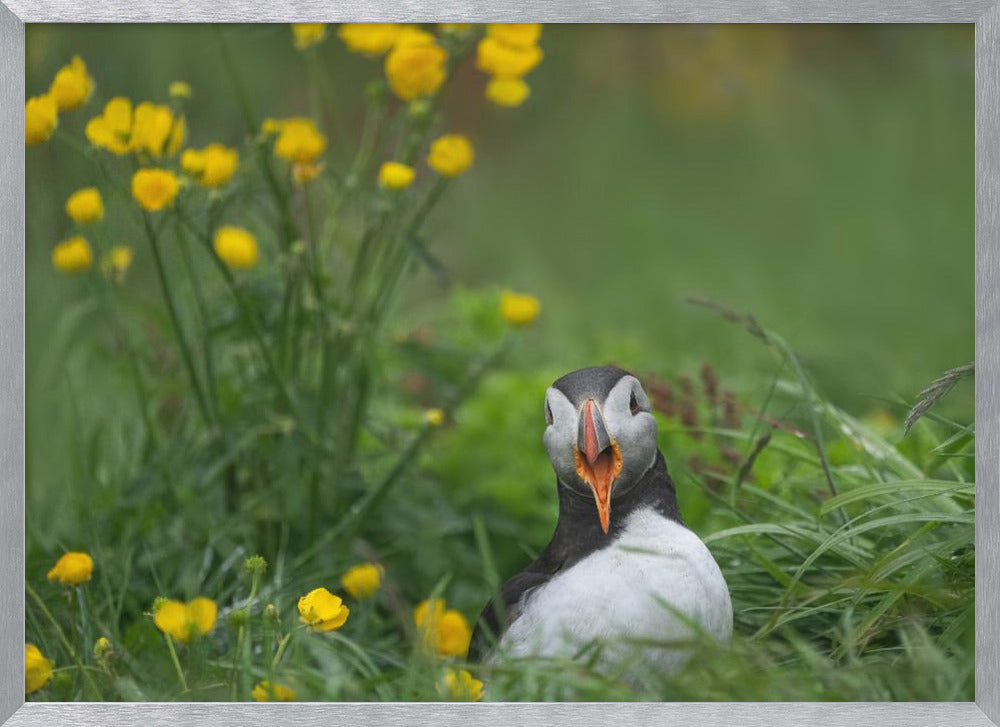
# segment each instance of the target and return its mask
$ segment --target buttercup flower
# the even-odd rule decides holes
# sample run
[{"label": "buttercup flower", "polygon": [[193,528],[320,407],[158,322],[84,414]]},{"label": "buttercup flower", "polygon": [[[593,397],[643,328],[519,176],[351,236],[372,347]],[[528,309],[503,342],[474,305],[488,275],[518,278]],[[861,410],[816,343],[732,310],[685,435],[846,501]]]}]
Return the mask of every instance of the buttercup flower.
[{"label": "buttercup flower", "polygon": [[84,61],[78,56],[74,56],[70,63],[59,70],[56,74],[48,92],[55,100],[60,111],[76,109],[84,104],[89,98],[93,90],[93,80],[89,75]]},{"label": "buttercup flower", "polygon": [[180,150],[186,139],[187,132],[186,119],[184,115],[180,115],[176,117],[167,140],[166,151],[167,155],[172,157]]},{"label": "buttercup flower", "polygon": [[174,600],[167,600],[157,608],[154,617],[154,622],[158,629],[180,642],[187,643],[192,639],[210,632],[214,628],[217,617],[217,605],[213,600],[203,597],[198,597],[186,603]]},{"label": "buttercup flower", "polygon": [[542,51],[538,46],[518,47],[505,44],[493,37],[486,37],[480,41],[477,47],[477,68],[493,75],[505,77],[521,77],[538,65],[544,56]]},{"label": "buttercup flower", "polygon": [[449,698],[456,701],[481,701],[483,694],[483,682],[475,678],[466,670],[457,670],[447,669],[444,678],[444,684],[446,693]]},{"label": "buttercup flower", "polygon": [[231,178],[237,169],[239,161],[238,151],[217,143],[211,143],[202,150],[190,149],[185,150],[181,156],[180,161],[182,169],[195,178],[198,183],[209,188],[217,188],[226,184]]},{"label": "buttercup flower", "polygon": [[296,701],[297,695],[294,690],[286,686],[265,680],[257,684],[252,691],[252,696],[255,701],[260,702],[267,702],[271,701],[284,702]]},{"label": "buttercup flower", "polygon": [[213,245],[216,253],[230,268],[239,269],[248,269],[254,267],[258,260],[258,247],[256,239],[251,233],[244,229],[233,226],[222,226],[216,232]]},{"label": "buttercup flower", "polygon": [[327,137],[319,132],[313,120],[306,118],[290,118],[278,122],[277,137],[274,148],[275,155],[293,162],[313,162],[323,155],[327,142]]},{"label": "buttercup flower", "polygon": [[105,275],[112,277],[119,282],[123,280],[133,261],[133,252],[132,248],[126,245],[114,245],[103,258],[101,262],[101,268]]},{"label": "buttercup flower", "polygon": [[144,151],[157,158],[163,155],[164,147],[174,128],[174,115],[170,107],[142,101],[135,109],[133,116],[130,143],[130,150],[135,151]]},{"label": "buttercup flower", "polygon": [[182,99],[189,99],[192,95],[192,90],[190,85],[186,82],[177,80],[171,83],[168,88],[168,93],[171,98]]},{"label": "buttercup flower", "polygon": [[381,585],[382,569],[378,564],[367,563],[354,566],[344,573],[341,578],[341,582],[345,590],[354,598],[365,598],[374,594]]},{"label": "buttercup flower", "polygon": [[299,599],[298,606],[301,621],[310,626],[313,630],[328,631],[337,629],[344,625],[349,615],[349,608],[343,604],[342,599],[329,592],[326,588],[320,587],[312,591]]},{"label": "buttercup flower", "polygon": [[486,27],[487,36],[507,45],[518,48],[526,48],[537,44],[541,35],[542,27],[540,23],[489,23]]},{"label": "buttercup flower", "polygon": [[92,118],[85,127],[85,135],[92,144],[118,155],[123,155],[129,152],[129,142],[132,126],[132,105],[128,98],[121,97],[114,97],[105,106],[102,115]]},{"label": "buttercup flower", "polygon": [[444,422],[445,418],[445,414],[443,410],[439,408],[432,408],[424,411],[424,421],[433,426],[441,426]]},{"label": "buttercup flower", "polygon": [[170,171],[158,168],[149,168],[136,171],[132,179],[131,188],[133,196],[146,211],[159,211],[172,205],[179,189],[179,182],[176,175]]},{"label": "buttercup flower", "polygon": [[66,211],[70,218],[80,224],[90,223],[100,221],[104,215],[104,210],[101,196],[99,190],[94,187],[88,187],[75,191],[67,200],[65,206]]},{"label": "buttercup flower", "polygon": [[40,689],[46,685],[52,676],[53,662],[44,657],[36,645],[25,642],[25,694],[30,694]]},{"label": "buttercup flower", "polygon": [[291,28],[293,35],[293,40],[295,48],[301,50],[313,45],[321,42],[326,38],[327,30],[325,23],[292,23]]},{"label": "buttercup flower", "polygon": [[54,98],[48,94],[30,98],[25,105],[25,145],[36,145],[48,141],[58,124],[58,107]]},{"label": "buttercup flower", "polygon": [[501,302],[500,306],[501,314],[505,321],[515,326],[526,326],[533,322],[540,313],[540,303],[538,299],[528,294],[521,294],[509,291],[504,291],[501,296]]},{"label": "buttercup flower", "polygon": [[396,95],[403,100],[410,101],[419,97],[433,95],[446,79],[447,52],[437,44],[431,35],[422,31],[410,30],[403,33],[398,41],[386,57],[385,72],[390,86]]},{"label": "buttercup flower", "polygon": [[91,580],[93,569],[93,560],[89,554],[81,552],[69,552],[60,557],[47,574],[48,581],[57,581],[64,585],[76,586]]},{"label": "buttercup flower", "polygon": [[530,87],[521,78],[513,77],[509,78],[496,76],[488,83],[485,93],[487,99],[499,106],[514,107],[521,105],[530,95]]},{"label": "buttercup flower", "polygon": [[342,23],[338,29],[338,36],[351,51],[370,55],[379,55],[390,49],[396,41],[402,28],[398,23]]},{"label": "buttercup flower", "polygon": [[445,608],[445,604],[439,598],[422,601],[414,610],[414,620],[418,630],[422,633],[425,644],[442,656],[464,657],[467,653],[471,636],[471,629],[465,617],[457,610]]},{"label": "buttercup flower", "polygon": [[91,248],[86,239],[81,236],[75,236],[56,245],[52,254],[52,262],[54,267],[61,272],[69,274],[84,272],[90,268],[93,257]]},{"label": "buttercup flower", "polygon": [[390,161],[382,164],[379,170],[378,177],[378,182],[380,186],[388,189],[398,190],[408,188],[412,183],[415,176],[415,170],[410,166],[397,162]]},{"label": "buttercup flower", "polygon": [[466,137],[452,134],[439,137],[431,145],[427,161],[429,166],[443,176],[450,177],[456,176],[467,170],[472,164],[474,160],[474,151],[472,145]]}]

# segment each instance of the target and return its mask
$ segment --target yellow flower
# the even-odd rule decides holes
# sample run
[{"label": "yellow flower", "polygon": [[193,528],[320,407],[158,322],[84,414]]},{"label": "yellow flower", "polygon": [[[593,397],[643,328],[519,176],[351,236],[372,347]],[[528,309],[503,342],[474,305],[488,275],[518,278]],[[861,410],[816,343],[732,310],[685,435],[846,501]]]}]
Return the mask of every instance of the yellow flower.
[{"label": "yellow flower", "polygon": [[472,677],[467,670],[457,670],[448,669],[445,674],[444,684],[447,695],[450,699],[457,701],[481,701],[483,694],[483,682]]},{"label": "yellow flower", "polygon": [[464,657],[467,653],[471,636],[471,629],[465,617],[457,610],[445,608],[445,603],[438,598],[421,602],[414,610],[414,620],[418,629],[422,632],[425,644],[442,656]]},{"label": "yellow flower", "polygon": [[322,42],[326,37],[327,32],[326,23],[292,23],[291,26],[295,48],[301,50],[318,43]]},{"label": "yellow flower", "polygon": [[85,135],[92,144],[118,155],[123,155],[129,152],[129,142],[132,126],[132,105],[128,98],[121,97],[114,97],[106,104],[102,115],[92,118],[85,127]]},{"label": "yellow flower", "polygon": [[132,248],[126,245],[115,245],[109,251],[102,260],[101,267],[105,275],[112,276],[117,282],[123,280],[125,275],[133,262],[133,252]]},{"label": "yellow flower", "polygon": [[88,187],[75,191],[66,201],[65,208],[69,217],[78,223],[83,224],[100,221],[104,215],[104,210],[101,196],[99,190],[93,187]]},{"label": "yellow flower", "polygon": [[221,226],[214,236],[214,248],[217,255],[230,267],[236,269],[246,269],[254,267],[258,260],[258,246],[255,237],[245,229],[233,226]]},{"label": "yellow flower", "polygon": [[385,72],[391,88],[400,99],[410,101],[419,97],[433,95],[446,79],[447,52],[434,41],[432,36],[421,31],[406,31],[386,57]]},{"label": "yellow flower", "polygon": [[58,107],[54,98],[47,94],[28,99],[25,105],[25,145],[36,145],[46,141],[50,138],[58,124]]},{"label": "yellow flower", "polygon": [[209,188],[217,188],[226,184],[231,178],[238,167],[239,157],[238,151],[217,143],[211,143],[202,150],[186,149],[181,156],[180,162],[183,170],[195,178],[198,183]]},{"label": "yellow flower", "polygon": [[189,99],[192,95],[192,90],[190,85],[186,82],[178,80],[170,83],[168,90],[169,95],[171,98],[182,99]]},{"label": "yellow flower", "polygon": [[166,153],[172,157],[178,153],[186,140],[187,132],[186,119],[183,114],[176,117],[167,140]]},{"label": "yellow flower", "polygon": [[[89,554],[81,552],[69,552],[60,557],[47,575],[48,580],[57,581],[64,585],[76,586],[91,580],[93,569],[93,560]],[[88,245],[88,256],[90,254]]]},{"label": "yellow flower", "polygon": [[52,262],[54,267],[61,272],[69,274],[78,273],[88,270],[92,263],[92,250],[86,239],[81,236],[75,236],[56,245],[52,254]]},{"label": "yellow flower", "polygon": [[154,615],[154,622],[158,629],[179,641],[185,643],[196,637],[206,634],[214,628],[217,617],[217,605],[213,600],[203,597],[198,597],[186,603],[174,600],[167,600],[158,607]]},{"label": "yellow flower", "polygon": [[429,166],[443,176],[450,177],[456,176],[467,170],[472,164],[474,160],[474,151],[472,145],[466,137],[452,134],[439,137],[431,145],[427,161]]},{"label": "yellow flower", "polygon": [[541,35],[542,27],[540,23],[489,23],[486,28],[487,36],[496,40],[506,45],[518,48],[526,48],[536,45]]},{"label": "yellow flower", "polygon": [[295,162],[313,162],[323,155],[327,142],[327,137],[319,132],[314,122],[308,118],[290,118],[278,122],[278,136],[275,142],[274,152],[276,156]]},{"label": "yellow flower", "polygon": [[274,135],[280,132],[282,122],[273,118],[266,118],[262,121],[261,128],[261,132],[266,135]]},{"label": "yellow flower", "polygon": [[492,37],[486,37],[479,42],[477,49],[477,68],[490,74],[505,77],[519,77],[527,73],[539,64],[544,56],[542,50],[536,46],[530,46],[522,48],[508,45]]},{"label": "yellow flower", "polygon": [[530,87],[521,78],[496,76],[487,85],[485,94],[488,100],[499,106],[514,107],[521,105],[530,95]]},{"label": "yellow flower", "polygon": [[271,701],[284,702],[296,701],[297,695],[294,690],[286,686],[265,680],[260,682],[253,688],[252,693],[253,699],[258,702],[267,702]]},{"label": "yellow flower", "polygon": [[349,608],[343,604],[342,599],[330,593],[326,588],[320,587],[312,591],[299,599],[298,606],[301,621],[310,626],[313,630],[328,631],[337,629],[344,625],[349,615]]},{"label": "yellow flower", "polygon": [[424,411],[424,421],[433,426],[441,426],[444,422],[445,418],[445,414],[443,410],[439,408],[432,408]]},{"label": "yellow flower", "polygon": [[505,321],[515,326],[525,326],[530,324],[536,319],[540,312],[540,301],[533,296],[526,294],[521,294],[509,291],[504,291],[501,296],[500,312]]},{"label": "yellow flower", "polygon": [[29,694],[39,690],[46,685],[52,676],[53,662],[44,657],[36,645],[25,642],[25,694]]},{"label": "yellow flower", "polygon": [[405,189],[411,185],[415,176],[415,170],[410,166],[397,162],[390,161],[382,164],[378,173],[378,182],[381,187],[396,190]]},{"label": "yellow flower", "polygon": [[371,562],[354,566],[346,571],[341,578],[341,582],[345,590],[354,598],[365,598],[374,594],[381,585],[382,573],[382,567]]},{"label": "yellow flower", "polygon": [[84,61],[78,56],[74,56],[70,63],[59,70],[56,74],[48,92],[55,100],[60,111],[76,109],[84,104],[89,98],[93,90],[93,79],[89,76]]},{"label": "yellow flower", "polygon": [[179,182],[177,176],[171,171],[158,168],[149,168],[136,171],[132,179],[131,188],[133,196],[146,211],[158,211],[172,205],[179,189]]},{"label": "yellow flower", "polygon": [[395,43],[402,28],[398,23],[342,23],[338,29],[338,35],[350,51],[371,55],[379,55],[390,49]]},{"label": "yellow flower", "polygon": [[292,176],[295,183],[301,186],[311,181],[320,175],[324,167],[324,163],[308,162],[295,162],[292,166]]},{"label": "yellow flower", "polygon": [[164,147],[174,128],[174,114],[168,106],[160,105],[149,102],[141,102],[134,110],[129,148],[133,151],[144,151],[156,158],[160,157],[164,151]]}]

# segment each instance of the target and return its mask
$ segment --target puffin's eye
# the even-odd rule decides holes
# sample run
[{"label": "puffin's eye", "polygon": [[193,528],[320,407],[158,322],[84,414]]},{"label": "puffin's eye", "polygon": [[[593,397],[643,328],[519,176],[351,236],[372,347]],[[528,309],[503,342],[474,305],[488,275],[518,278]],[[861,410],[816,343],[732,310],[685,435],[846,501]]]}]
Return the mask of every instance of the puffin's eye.
[{"label": "puffin's eye", "polygon": [[553,421],[553,417],[551,409],[548,402],[546,402],[545,409],[546,421],[548,425],[552,425]]},{"label": "puffin's eye", "polygon": [[640,412],[640,407],[638,402],[634,390],[630,397],[630,404],[629,404],[631,413],[633,416]]}]

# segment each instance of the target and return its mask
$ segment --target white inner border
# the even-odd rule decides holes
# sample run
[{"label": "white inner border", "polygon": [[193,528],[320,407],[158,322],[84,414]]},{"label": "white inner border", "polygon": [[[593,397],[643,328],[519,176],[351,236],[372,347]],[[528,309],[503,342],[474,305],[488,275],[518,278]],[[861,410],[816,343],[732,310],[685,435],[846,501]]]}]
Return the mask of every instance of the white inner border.
[{"label": "white inner border", "polygon": [[[190,724],[241,727],[253,723],[326,727],[331,724],[428,725],[468,727],[470,720],[503,722],[509,725],[630,725],[690,724],[711,727],[861,727],[985,727],[1000,722],[1000,466],[1000,339],[1000,7],[997,0],[797,0],[656,0],[404,0],[395,7],[376,1],[276,0],[267,5],[247,0],[114,0],[98,5],[84,0],[0,0],[0,252],[0,442],[0,582],[8,585],[0,590],[0,719],[13,726],[139,725],[153,727]],[[976,492],[976,703],[731,703],[561,704],[341,704],[151,703],[133,704],[23,703],[24,578],[24,147],[22,131],[24,98],[24,22],[286,22],[293,21],[349,21],[740,22],[975,22],[976,124]]]}]

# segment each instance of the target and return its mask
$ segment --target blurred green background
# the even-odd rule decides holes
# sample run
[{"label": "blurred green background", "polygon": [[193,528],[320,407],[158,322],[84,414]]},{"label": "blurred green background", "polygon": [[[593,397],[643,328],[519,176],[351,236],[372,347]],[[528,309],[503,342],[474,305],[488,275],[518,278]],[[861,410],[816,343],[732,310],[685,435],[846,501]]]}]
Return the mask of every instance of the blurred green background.
[{"label": "blurred green background", "polygon": [[[885,406],[884,397],[909,400],[941,371],[973,359],[973,26],[672,26],[546,26],[544,63],[529,77],[534,94],[521,109],[501,110],[483,101],[484,75],[465,63],[449,91],[445,107],[449,129],[469,134],[477,148],[476,166],[436,212],[428,231],[436,253],[461,285],[511,287],[540,297],[544,317],[518,349],[521,370],[540,372],[539,385],[570,369],[613,360],[638,372],[669,376],[711,360],[724,380],[764,389],[774,377],[768,352],[716,316],[683,302],[687,295],[703,295],[755,316],[794,344],[823,392],[840,406],[860,414]],[[86,316],[72,308],[81,297],[79,283],[51,271],[50,248],[71,229],[61,207],[69,192],[94,181],[93,172],[57,141],[27,150],[27,277],[28,463],[31,482],[58,497],[65,495],[66,459],[51,452],[78,424],[67,386],[82,406],[101,407],[111,418],[131,395],[114,369],[71,347]],[[164,100],[169,82],[186,79],[195,91],[188,110],[189,144],[238,143],[243,137],[236,96],[221,67],[216,30],[207,26],[28,26],[27,31],[27,93],[38,94],[74,52],[82,55],[99,86],[90,105],[61,119],[62,126],[81,139],[83,126],[113,94]],[[230,28],[233,47],[261,115],[308,114],[309,94],[303,62],[289,41],[287,25]],[[333,37],[320,48],[345,115],[327,127],[333,150],[357,143],[363,83],[381,73],[380,63],[347,53]],[[418,322],[447,295],[424,274],[411,282],[412,320]],[[141,245],[129,288],[158,306],[151,264]],[[971,419],[971,386],[945,404]],[[510,405],[538,413],[541,388]],[[107,200],[113,225],[116,200]]]}]

